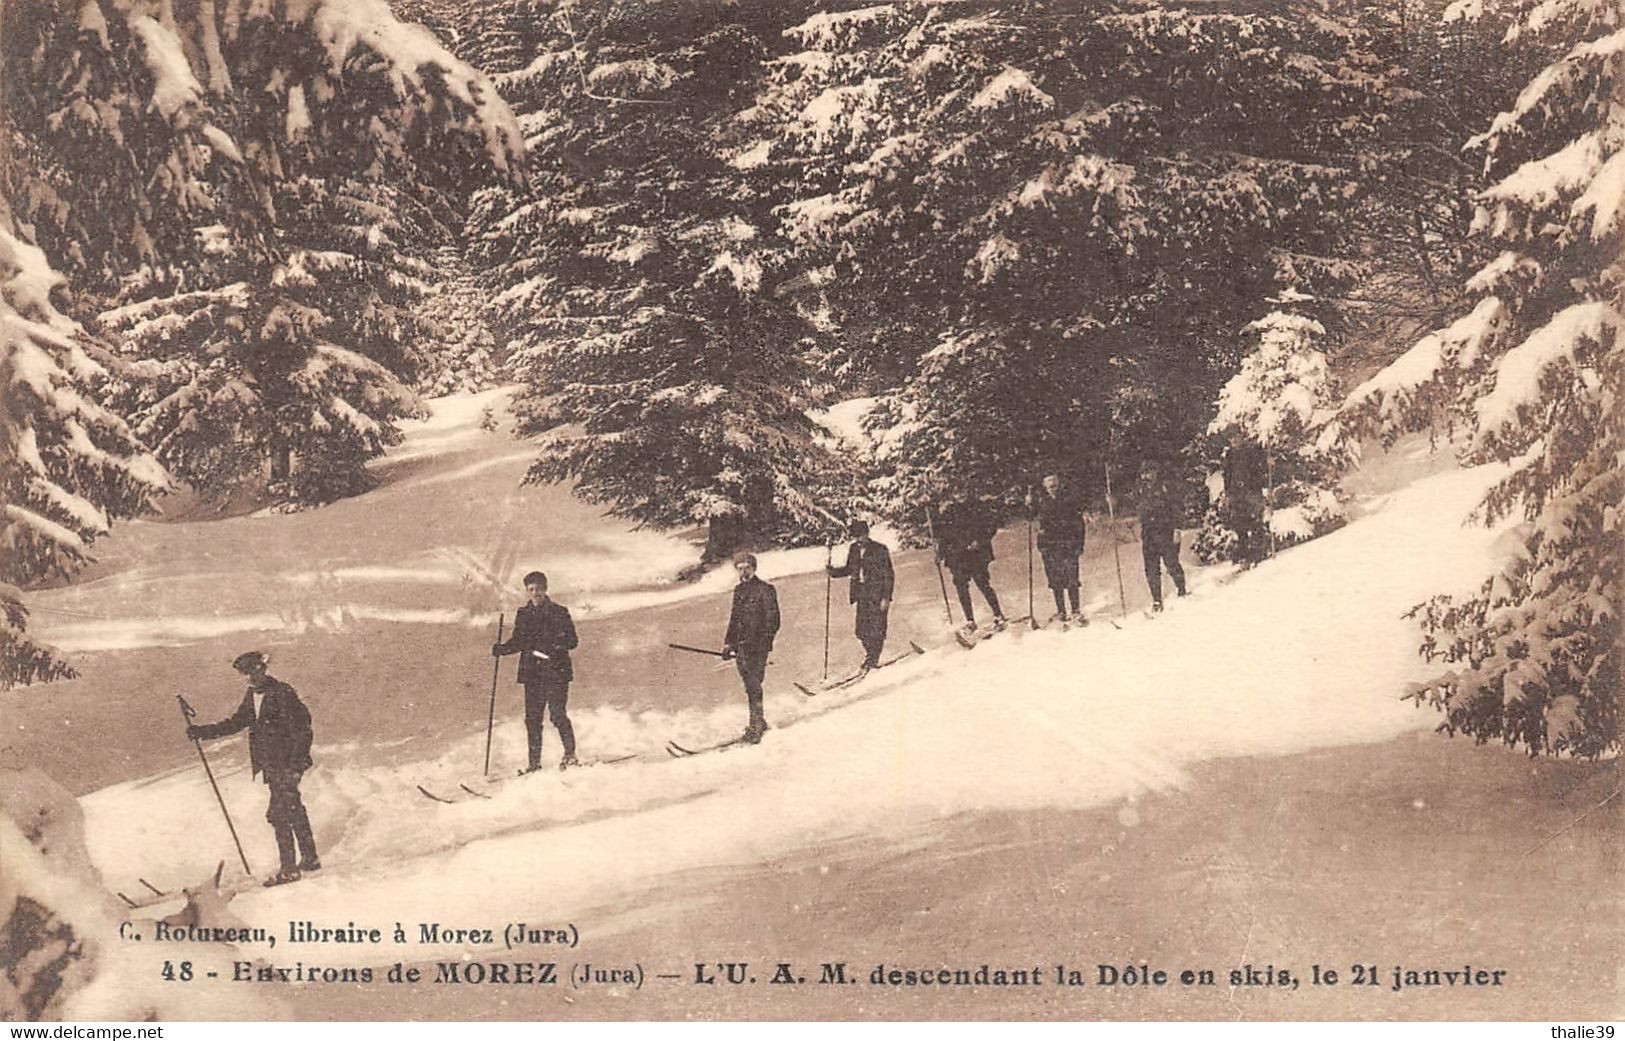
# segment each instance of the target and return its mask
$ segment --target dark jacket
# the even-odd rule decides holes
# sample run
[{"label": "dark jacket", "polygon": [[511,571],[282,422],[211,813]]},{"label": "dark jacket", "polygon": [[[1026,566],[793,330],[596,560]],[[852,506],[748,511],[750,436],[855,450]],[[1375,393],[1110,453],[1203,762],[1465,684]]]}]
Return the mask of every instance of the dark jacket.
[{"label": "dark jacket", "polygon": [[1086,540],[1086,525],[1081,504],[1063,485],[1054,497],[1041,488],[1036,492],[1035,509],[1037,525],[1036,543],[1040,549],[1073,550],[1081,553]]},{"label": "dark jacket", "polygon": [[845,565],[830,570],[831,576],[837,578],[850,576],[849,602],[874,604],[892,599],[894,584],[894,572],[888,548],[880,543],[866,538],[852,542]]},{"label": "dark jacket", "polygon": [[742,654],[765,654],[771,650],[780,624],[780,618],[775,587],[752,575],[749,580],[738,584],[734,589],[731,613],[723,644]]},{"label": "dark jacket", "polygon": [[307,708],[290,685],[267,676],[258,685],[266,692],[256,717],[253,689],[249,691],[234,714],[222,722],[196,726],[196,736],[206,739],[223,737],[248,728],[251,768],[251,774],[308,770],[312,764],[310,752],[313,738],[311,718]]},{"label": "dark jacket", "polygon": [[1262,494],[1268,481],[1268,465],[1263,449],[1251,441],[1243,440],[1230,447],[1225,454],[1223,465],[1223,475],[1226,495],[1236,498],[1256,497]]},{"label": "dark jacket", "polygon": [[1163,478],[1153,482],[1148,482],[1140,491],[1138,513],[1142,530],[1170,531],[1178,527],[1184,513],[1177,487]]},{"label": "dark jacket", "polygon": [[[568,610],[562,605],[550,600],[541,605],[527,603],[517,611],[512,635],[498,647],[502,654],[520,654],[517,682],[521,684],[540,682],[546,679],[569,681],[574,678],[569,652],[578,646],[579,640]],[[537,657],[534,652],[545,654],[546,658]]]},{"label": "dark jacket", "polygon": [[990,512],[976,502],[956,502],[948,505],[941,512],[935,531],[939,552],[944,563],[955,573],[973,572],[984,569],[994,560],[993,539],[998,529]]}]

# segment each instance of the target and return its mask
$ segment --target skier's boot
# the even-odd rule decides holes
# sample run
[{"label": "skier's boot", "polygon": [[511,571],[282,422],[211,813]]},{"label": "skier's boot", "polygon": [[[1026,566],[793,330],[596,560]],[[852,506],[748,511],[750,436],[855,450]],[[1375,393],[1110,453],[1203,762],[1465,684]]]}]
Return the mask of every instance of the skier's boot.
[{"label": "skier's boot", "polygon": [[298,868],[286,868],[266,879],[261,885],[268,888],[299,881],[302,876]]},{"label": "skier's boot", "polygon": [[742,742],[749,744],[759,744],[765,733],[769,728],[764,719],[751,721],[742,736]]},{"label": "skier's boot", "polygon": [[518,771],[518,776],[522,777],[530,774],[536,772],[541,769],[540,763],[530,763],[527,767]]},{"label": "skier's boot", "polygon": [[559,766],[560,771],[566,770],[572,767],[578,767],[582,764],[574,753],[568,753],[561,760]]},{"label": "skier's boot", "polygon": [[1004,631],[1007,626],[1007,620],[1001,615],[996,615],[992,624],[992,628],[994,632],[999,632]]},{"label": "skier's boot", "polygon": [[319,872],[322,868],[320,861],[314,858],[307,858],[299,863],[298,870],[304,874]]}]

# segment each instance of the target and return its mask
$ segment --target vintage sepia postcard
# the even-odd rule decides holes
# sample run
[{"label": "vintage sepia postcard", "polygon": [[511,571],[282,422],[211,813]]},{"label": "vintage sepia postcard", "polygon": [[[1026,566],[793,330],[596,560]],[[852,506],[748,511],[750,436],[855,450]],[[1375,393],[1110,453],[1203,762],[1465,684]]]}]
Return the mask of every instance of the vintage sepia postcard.
[{"label": "vintage sepia postcard", "polygon": [[0,0],[0,1018],[22,1022],[749,1021],[1609,1021],[1625,1012],[1619,763],[1625,244],[1625,23],[1611,0]]}]

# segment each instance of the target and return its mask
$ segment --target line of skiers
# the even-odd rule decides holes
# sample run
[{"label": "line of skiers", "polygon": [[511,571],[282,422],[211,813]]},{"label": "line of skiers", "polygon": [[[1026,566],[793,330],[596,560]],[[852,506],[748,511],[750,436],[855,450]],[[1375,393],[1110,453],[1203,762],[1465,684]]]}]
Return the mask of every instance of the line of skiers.
[{"label": "line of skiers", "polygon": [[[248,730],[251,776],[262,776],[270,791],[266,818],[274,830],[281,863],[265,886],[292,882],[321,867],[299,785],[311,764],[312,729],[309,711],[291,686],[269,675],[267,655],[251,650],[232,662],[248,687],[235,713],[219,723],[187,726],[189,740],[213,739]],[[551,717],[563,747],[560,769],[580,765],[566,702],[574,674],[569,654],[580,644],[569,610],[549,597],[547,575],[533,570],[523,579],[529,601],[518,610],[510,637],[491,646],[492,657],[519,655],[517,681],[524,689],[528,773],[540,769],[545,718]],[[756,556],[741,551],[732,560],[737,577],[721,657],[734,661],[747,697],[749,720],[741,741],[757,744],[768,729],[763,707],[765,671],[781,621],[775,587],[758,577]],[[1080,603],[1079,561],[1087,535],[1087,519],[1081,501],[1056,473],[1049,473],[1027,499],[1046,582],[1055,603],[1054,621],[1087,625]],[[950,573],[967,632],[978,628],[970,588],[974,585],[990,608],[994,630],[1005,628],[1006,619],[989,574],[998,522],[991,509],[970,500],[946,504],[929,517],[937,562]],[[859,675],[880,665],[896,580],[888,547],[872,538],[865,520],[850,524],[851,543],[842,566],[826,565],[829,577],[849,579],[849,602],[855,607],[855,634],[865,653]],[[1187,593],[1176,530],[1182,512],[1177,492],[1159,466],[1147,466],[1137,508],[1144,569],[1155,611],[1163,608],[1162,571],[1166,569],[1180,597]],[[1232,493],[1228,519],[1238,534],[1238,558],[1245,563],[1262,557],[1262,499],[1244,492],[1255,485],[1247,457],[1226,460],[1226,486]]]}]

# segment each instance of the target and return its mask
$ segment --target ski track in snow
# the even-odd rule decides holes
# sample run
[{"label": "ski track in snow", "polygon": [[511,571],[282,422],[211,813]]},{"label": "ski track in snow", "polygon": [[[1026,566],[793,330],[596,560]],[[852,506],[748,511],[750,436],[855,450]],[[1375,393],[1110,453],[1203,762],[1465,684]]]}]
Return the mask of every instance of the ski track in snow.
[{"label": "ski track in snow", "polygon": [[[743,698],[711,710],[636,714],[601,706],[573,719],[586,759],[638,752],[635,762],[501,781],[486,798],[442,806],[415,793],[417,783],[453,796],[460,780],[479,785],[485,734],[473,733],[426,759],[404,744],[397,766],[346,767],[342,749],[319,748],[304,787],[328,870],[291,888],[248,891],[231,904],[238,917],[277,931],[290,918],[387,926],[396,921],[495,926],[508,921],[592,921],[595,937],[629,922],[610,909],[637,905],[648,914],[693,903],[694,872],[742,869],[817,846],[862,839],[918,851],[946,818],[983,812],[1076,809],[1127,801],[1119,821],[1134,827],[1139,796],[1181,788],[1194,762],[1378,741],[1437,723],[1437,716],[1399,700],[1404,684],[1432,671],[1416,655],[1417,631],[1402,613],[1436,591],[1469,588],[1486,572],[1499,530],[1458,525],[1500,470],[1485,468],[1430,477],[1392,495],[1379,511],[1229,580],[1229,568],[1206,569],[1164,615],[1068,633],[1013,631],[965,652],[951,646],[898,664],[854,688],[809,699],[788,692],[792,676],[769,674],[768,716],[775,726],[763,744],[676,761],[661,751],[666,739],[704,744],[735,735],[744,717]],[[117,785],[83,798],[92,857],[113,886],[131,886],[136,873],[175,886],[201,880],[231,847],[203,777],[194,769]],[[264,872],[275,863],[262,785],[246,780],[241,739],[220,745],[222,786],[254,865]],[[424,946],[306,947],[278,942],[277,957],[306,956],[327,964],[425,960],[468,951]],[[500,727],[493,759],[499,775],[523,759],[523,728],[511,718]]]},{"label": "ski track in snow", "polygon": [[[351,632],[365,623],[487,626],[500,604],[523,600],[520,533],[541,523],[509,493],[497,503],[497,522],[485,544],[436,546],[408,560],[392,559],[361,542],[350,548],[360,559],[254,573],[254,589],[236,595],[249,600],[203,612],[186,611],[193,604],[214,604],[220,587],[243,576],[212,567],[177,574],[144,564],[34,597],[38,635],[69,654],[183,645],[240,632],[294,637],[309,632]],[[734,583],[732,571],[722,567],[689,584],[674,581],[675,574],[695,561],[695,547],[681,539],[606,523],[579,534],[564,553],[551,545],[544,555],[552,589],[582,620],[726,593]],[[478,428],[486,408],[502,411],[513,387],[432,400],[429,418],[403,425],[407,441],[384,458],[387,464],[467,458],[469,452],[497,450],[495,455],[382,486],[373,497],[400,496],[413,511],[432,507],[415,499],[428,487],[467,483],[466,495],[483,496],[491,486],[514,487],[533,451],[512,451],[506,436]],[[812,572],[824,567],[824,548],[762,553],[763,578]],[[276,515],[215,522],[277,525]],[[470,478],[506,468],[514,470],[471,485]],[[445,607],[449,590],[461,590],[463,604]],[[154,614],[153,603],[183,607]],[[118,617],[119,608],[141,613]]]},{"label": "ski track in snow", "polygon": [[[227,635],[253,633],[293,637],[309,632],[350,632],[369,622],[487,627],[500,604],[522,601],[520,535],[546,521],[524,510],[511,491],[498,501],[488,540],[479,545],[440,545],[400,561],[361,541],[348,548],[359,560],[253,573],[253,590],[235,594],[249,600],[201,614],[185,608],[214,602],[223,583],[241,582],[242,572],[221,571],[214,562],[205,570],[170,572],[145,564],[35,596],[37,634],[69,654],[180,646]],[[579,533],[566,549],[551,544],[543,554],[553,593],[568,604],[578,619],[599,618],[728,592],[735,580],[730,568],[715,569],[695,582],[678,582],[672,577],[695,561],[697,547],[675,538],[610,522]],[[497,455],[407,478],[371,493],[375,497],[399,496],[401,509],[422,510],[434,508],[419,498],[427,487],[464,483],[467,489],[438,495],[482,497],[493,487],[515,488],[532,451],[512,452],[506,435],[480,430],[479,422],[486,407],[502,411],[512,387],[433,400],[428,419],[402,425],[406,443],[386,455],[386,464],[457,459],[498,446]],[[821,570],[826,550],[812,547],[760,553],[762,577],[769,579]],[[267,514],[218,523],[278,524],[279,518]],[[459,589],[464,600],[453,608],[444,604]],[[470,480],[506,468],[514,473]],[[877,525],[877,537],[887,538],[889,530]],[[117,617],[119,608],[143,613]],[[170,608],[154,614],[154,603]]]}]

